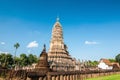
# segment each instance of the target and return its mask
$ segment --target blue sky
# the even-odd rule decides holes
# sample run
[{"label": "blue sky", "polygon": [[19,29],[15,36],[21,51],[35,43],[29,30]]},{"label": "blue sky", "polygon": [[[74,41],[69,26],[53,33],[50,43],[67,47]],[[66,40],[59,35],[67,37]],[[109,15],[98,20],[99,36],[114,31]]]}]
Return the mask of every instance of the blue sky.
[{"label": "blue sky", "polygon": [[118,0],[0,0],[0,52],[9,52],[13,54],[14,56],[14,49],[13,45],[17,42],[21,43],[20,44],[20,47],[17,52],[18,57],[20,53],[24,53],[28,54],[32,53],[38,56],[43,48],[43,44],[47,44],[47,51],[49,48],[49,44],[51,37],[51,33],[53,25],[56,21],[56,17],[59,16],[60,17],[60,21],[62,25],[64,34],[64,41],[66,45],[67,43],[68,49],[69,53],[70,52],[71,56],[81,60],[98,60],[101,58],[113,58],[119,53],[120,53],[120,7],[120,1]]}]

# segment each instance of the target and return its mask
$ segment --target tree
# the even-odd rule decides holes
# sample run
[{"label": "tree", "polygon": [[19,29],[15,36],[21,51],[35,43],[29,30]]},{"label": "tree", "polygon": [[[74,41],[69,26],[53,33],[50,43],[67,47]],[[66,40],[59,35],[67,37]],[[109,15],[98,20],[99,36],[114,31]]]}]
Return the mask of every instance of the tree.
[{"label": "tree", "polygon": [[94,67],[98,65],[98,61],[93,61],[89,60],[88,63],[89,68],[90,67]]},{"label": "tree", "polygon": [[13,62],[14,64],[13,56],[10,54],[6,54],[6,62],[7,68],[12,68]]},{"label": "tree", "polygon": [[27,58],[26,54],[22,53],[20,56],[21,64],[21,66],[27,66],[29,64],[28,60],[28,56]]},{"label": "tree", "polygon": [[20,68],[21,64],[21,60],[20,57],[15,57],[14,60],[16,64],[17,62],[16,66],[17,64]]},{"label": "tree", "polygon": [[7,54],[4,53],[0,54],[0,62],[1,66],[7,68],[11,68],[13,64],[13,58],[11,54]]},{"label": "tree", "polygon": [[15,61],[17,49],[21,46],[19,45],[21,44],[18,43],[14,44],[15,50],[14,61],[14,66],[17,64],[15,62],[17,61]]},{"label": "tree", "polygon": [[0,56],[0,63],[2,67],[5,67],[6,65],[6,57],[5,53],[1,53]]},{"label": "tree", "polygon": [[15,56],[16,58],[16,54],[17,50],[20,46],[19,42],[18,44],[17,42],[15,45],[14,43],[15,51]]},{"label": "tree", "polygon": [[120,54],[118,54],[115,58],[116,62],[118,62],[120,65]]},{"label": "tree", "polygon": [[[0,66],[7,68],[12,68],[16,66],[17,67],[21,67],[31,65],[34,63],[37,63],[38,59],[36,55],[30,54],[27,56],[27,55],[23,53],[18,57],[13,57],[13,55],[9,53],[5,54],[7,53],[1,53],[0,56]],[[16,63],[16,64],[15,65],[15,63]]]},{"label": "tree", "polygon": [[30,54],[28,55],[28,59],[29,65],[30,65],[37,62],[38,60],[36,56],[37,55]]},{"label": "tree", "polygon": [[114,59],[109,59],[110,62],[116,62],[116,60]]}]

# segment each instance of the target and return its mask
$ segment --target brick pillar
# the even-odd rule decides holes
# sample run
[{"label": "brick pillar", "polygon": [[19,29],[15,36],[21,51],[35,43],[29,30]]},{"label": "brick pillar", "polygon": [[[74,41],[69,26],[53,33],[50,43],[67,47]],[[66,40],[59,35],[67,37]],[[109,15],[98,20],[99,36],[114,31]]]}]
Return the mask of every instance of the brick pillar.
[{"label": "brick pillar", "polygon": [[66,75],[62,76],[64,77],[63,80],[67,80],[66,77]]},{"label": "brick pillar", "polygon": [[25,80],[31,80],[31,78],[27,77],[27,79]]},{"label": "brick pillar", "polygon": [[60,80],[60,76],[58,74],[56,77],[56,80]]},{"label": "brick pillar", "polygon": [[70,76],[70,80],[73,80],[73,76],[71,74]]},{"label": "brick pillar", "polygon": [[46,75],[44,78],[43,76],[43,80],[47,80],[47,79]]},{"label": "brick pillar", "polygon": [[52,80],[56,80],[56,77],[54,76],[52,76]]},{"label": "brick pillar", "polygon": [[60,75],[60,80],[64,80],[63,75]]},{"label": "brick pillar", "polygon": [[76,73],[75,78],[75,80],[78,80],[77,75]]},{"label": "brick pillar", "polygon": [[75,80],[75,75],[71,75],[73,76],[73,80]]},{"label": "brick pillar", "polygon": [[80,79],[80,74],[77,74],[77,79]]},{"label": "brick pillar", "polygon": [[43,77],[39,77],[39,80],[43,80]]},{"label": "brick pillar", "polygon": [[70,75],[67,75],[67,80],[70,80]]},{"label": "brick pillar", "polygon": [[52,80],[51,76],[48,72],[47,76],[47,80]]},{"label": "brick pillar", "polygon": [[79,74],[76,74],[76,80],[80,79],[79,76]]},{"label": "brick pillar", "polygon": [[80,74],[80,80],[81,80],[85,79],[83,78],[83,74]]},{"label": "brick pillar", "polygon": [[67,80],[67,75],[65,75],[65,80]]}]

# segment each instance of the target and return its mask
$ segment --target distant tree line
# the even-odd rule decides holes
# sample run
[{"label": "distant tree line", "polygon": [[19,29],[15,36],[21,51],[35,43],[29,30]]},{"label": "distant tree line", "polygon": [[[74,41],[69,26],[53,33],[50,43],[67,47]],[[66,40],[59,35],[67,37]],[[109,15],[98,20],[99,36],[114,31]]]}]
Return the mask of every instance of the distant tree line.
[{"label": "distant tree line", "polygon": [[96,67],[97,66],[99,62],[97,61],[93,61],[89,60],[88,63],[88,67]]},{"label": "distant tree line", "polygon": [[[38,59],[36,55],[31,54],[27,55],[24,53],[20,54],[19,58],[17,55],[16,57],[9,53],[8,54],[4,53],[0,53],[0,67],[9,68],[14,68],[16,65],[22,67],[26,66],[31,65],[34,63],[37,63]],[[90,61],[87,61],[85,65],[89,67],[93,67],[97,66],[99,62],[98,61],[94,61],[88,60]],[[116,59],[109,59],[110,62],[118,62],[120,65],[120,54],[119,54],[114,58]]]},{"label": "distant tree line", "polygon": [[118,62],[120,65],[120,54],[117,54],[114,59],[109,59],[110,62]]},{"label": "distant tree line", "polygon": [[24,53],[20,54],[20,56],[18,57],[13,57],[13,55],[9,53],[10,54],[1,53],[0,56],[0,66],[6,68],[14,68],[17,64],[17,66],[21,66],[22,67],[30,65],[34,63],[37,63],[38,59],[36,55],[30,54],[28,56]]},{"label": "distant tree line", "polygon": [[[20,56],[18,57],[16,56],[17,50],[20,46],[19,42],[18,44],[17,42],[15,45],[14,43],[15,52],[13,57],[13,55],[9,53],[10,54],[0,53],[0,67],[9,68],[14,68],[16,66],[24,67],[25,66],[32,65],[33,63],[37,63],[38,59],[36,55],[31,54],[27,55],[24,53],[20,54]],[[99,62],[97,61],[92,61],[90,60],[85,62],[85,66],[92,67],[93,67],[97,66]],[[116,59],[109,59],[110,62],[118,62],[120,65],[120,54],[119,54],[114,58]]]},{"label": "distant tree line", "polygon": [[20,45],[18,42],[14,44],[15,52],[13,57],[13,55],[9,53],[9,54],[4,53],[0,53],[0,67],[7,68],[14,68],[16,66],[24,67],[25,66],[32,65],[33,63],[37,63],[38,59],[36,55],[30,54],[28,56],[24,53],[20,54],[20,56],[18,57],[16,56],[17,50],[20,46]]},{"label": "distant tree line", "polygon": [[[90,67],[96,67],[99,63],[99,62],[95,60],[96,61],[87,60],[89,61],[85,61],[85,66]],[[119,54],[115,56],[116,57],[112,59],[108,59],[111,63],[114,62],[118,62],[120,65],[120,54]]]},{"label": "distant tree line", "polygon": [[115,58],[116,62],[118,62],[120,65],[120,54],[118,54]]}]

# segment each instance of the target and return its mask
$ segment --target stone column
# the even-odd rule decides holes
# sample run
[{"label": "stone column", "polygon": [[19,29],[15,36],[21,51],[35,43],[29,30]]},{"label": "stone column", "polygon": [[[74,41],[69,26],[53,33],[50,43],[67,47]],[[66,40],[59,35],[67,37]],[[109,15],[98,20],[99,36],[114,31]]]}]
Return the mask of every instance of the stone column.
[{"label": "stone column", "polygon": [[71,75],[73,76],[73,80],[75,80],[75,75]]},{"label": "stone column", "polygon": [[70,80],[73,80],[73,76],[71,74],[70,76]]},{"label": "stone column", "polygon": [[77,74],[75,74],[75,80],[79,80],[77,78]]},{"label": "stone column", "polygon": [[65,74],[64,76],[64,80],[67,80],[67,78]]},{"label": "stone column", "polygon": [[52,76],[52,80],[55,80],[55,76]]},{"label": "stone column", "polygon": [[77,79],[80,79],[80,74],[77,74]]},{"label": "stone column", "polygon": [[79,74],[79,79],[82,80],[82,74]]},{"label": "stone column", "polygon": [[63,75],[60,75],[60,80],[64,80]]},{"label": "stone column", "polygon": [[[31,80],[31,78],[27,77],[27,79],[25,80]],[[11,78],[11,80],[12,80],[12,79]]]},{"label": "stone column", "polygon": [[60,76],[58,74],[56,77],[56,80],[60,80]]},{"label": "stone column", "polygon": [[39,77],[39,80],[43,80],[43,77]]},{"label": "stone column", "polygon": [[44,78],[43,76],[43,80],[47,80],[47,79],[46,75]]},{"label": "stone column", "polygon": [[64,80],[64,75],[61,76],[63,76],[63,80]]},{"label": "stone column", "polygon": [[70,75],[67,75],[67,80],[70,80]]},{"label": "stone column", "polygon": [[47,80],[52,80],[51,76],[48,72],[47,76]]}]

